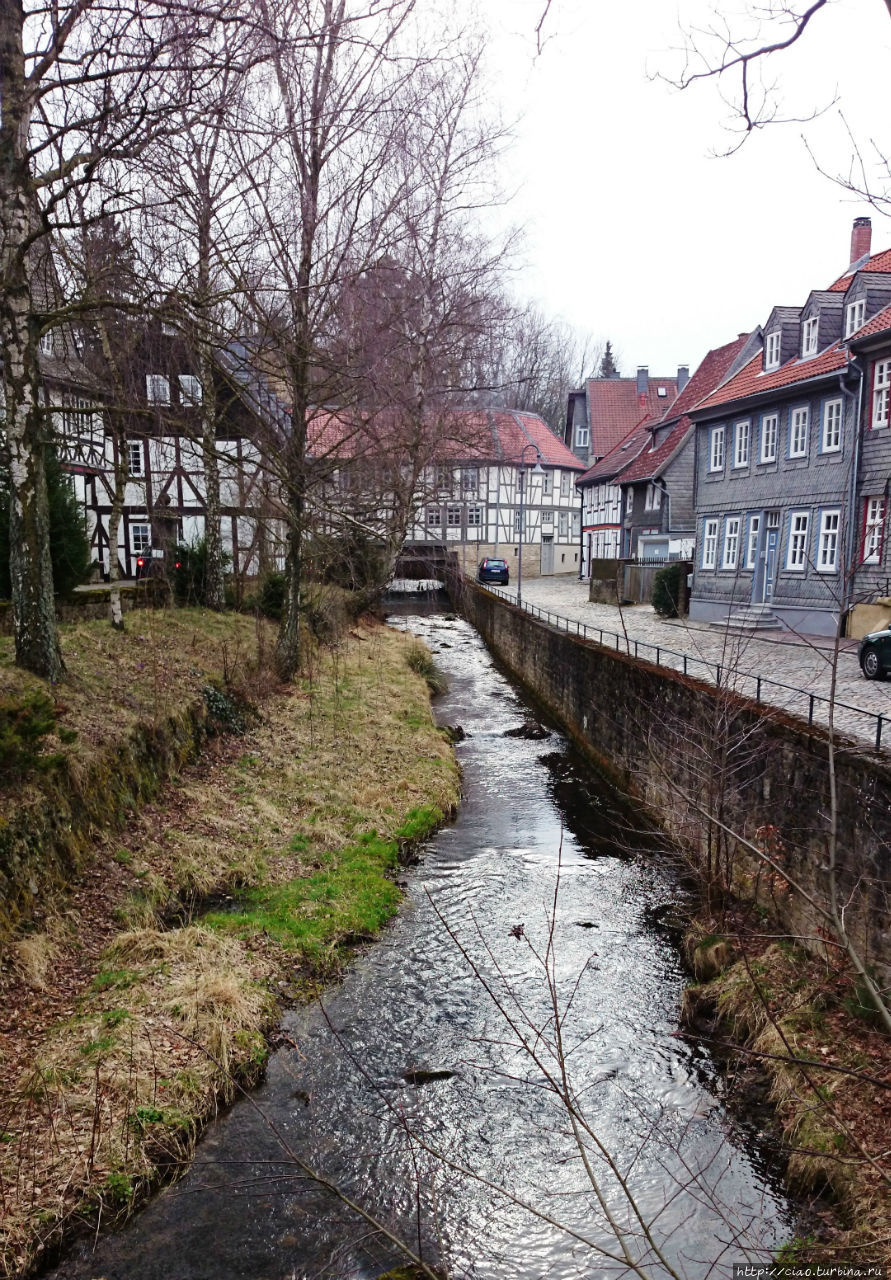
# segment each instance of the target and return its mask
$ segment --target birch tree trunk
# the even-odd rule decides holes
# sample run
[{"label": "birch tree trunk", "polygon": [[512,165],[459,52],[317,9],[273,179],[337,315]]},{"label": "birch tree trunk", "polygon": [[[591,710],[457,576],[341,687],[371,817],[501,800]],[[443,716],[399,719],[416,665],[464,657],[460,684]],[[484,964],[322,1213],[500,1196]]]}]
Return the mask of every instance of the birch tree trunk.
[{"label": "birch tree trunk", "polygon": [[44,453],[49,429],[38,396],[38,329],[33,312],[30,253],[36,233],[37,208],[28,169],[27,140],[31,108],[23,48],[23,15],[20,3],[0,3],[0,226],[3,232],[0,265],[0,346],[4,355],[2,380],[5,414],[5,452],[10,482],[10,572],[16,663],[55,683],[64,672],[56,621],[49,542],[49,522]]}]

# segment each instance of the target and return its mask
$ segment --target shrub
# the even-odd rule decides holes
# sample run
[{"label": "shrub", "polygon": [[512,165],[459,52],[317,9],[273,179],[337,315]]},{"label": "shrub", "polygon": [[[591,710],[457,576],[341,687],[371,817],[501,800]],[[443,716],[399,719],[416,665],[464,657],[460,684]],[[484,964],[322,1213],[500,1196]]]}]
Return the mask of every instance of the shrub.
[{"label": "shrub", "polygon": [[257,601],[260,612],[266,616],[275,620],[281,619],[285,599],[286,581],[284,573],[277,571],[270,571],[263,578],[260,584],[257,596]]},{"label": "shrub", "polygon": [[[86,531],[84,511],[76,496],[70,477],[63,471],[54,450],[48,449],[45,464],[49,514],[50,548],[54,593],[63,597],[67,596],[90,575],[92,568],[91,550]],[[7,477],[0,474],[0,597],[9,598],[11,590],[9,563],[9,490]]]},{"label": "shrub", "polygon": [[[207,592],[207,539],[201,538],[190,544],[179,544],[176,549],[173,567],[169,575],[174,596],[177,603],[202,606],[206,604]],[[231,556],[223,552],[223,571],[227,570],[231,562]]]},{"label": "shrub", "polygon": [[654,577],[651,598],[654,610],[658,616],[668,618],[680,616],[683,597],[684,579],[686,575],[686,566],[682,561],[665,566],[658,570]]},{"label": "shrub", "polygon": [[49,757],[41,758],[43,739],[55,729],[55,708],[52,698],[40,690],[18,697],[0,697],[0,781],[21,775],[40,764],[48,763]]}]

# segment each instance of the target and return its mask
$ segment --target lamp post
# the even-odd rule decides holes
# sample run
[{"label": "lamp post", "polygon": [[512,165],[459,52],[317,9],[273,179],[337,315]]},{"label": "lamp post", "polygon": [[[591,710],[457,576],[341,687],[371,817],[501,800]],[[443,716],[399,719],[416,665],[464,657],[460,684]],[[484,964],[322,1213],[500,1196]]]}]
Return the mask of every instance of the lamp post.
[{"label": "lamp post", "polygon": [[536,463],[532,470],[532,475],[543,475],[544,471],[541,465],[541,453],[536,445],[529,443],[522,449],[518,474],[519,496],[519,534],[518,557],[517,590],[517,604],[522,605],[522,565],[524,526],[524,493],[526,469],[526,454],[529,449],[534,450],[536,457]]}]

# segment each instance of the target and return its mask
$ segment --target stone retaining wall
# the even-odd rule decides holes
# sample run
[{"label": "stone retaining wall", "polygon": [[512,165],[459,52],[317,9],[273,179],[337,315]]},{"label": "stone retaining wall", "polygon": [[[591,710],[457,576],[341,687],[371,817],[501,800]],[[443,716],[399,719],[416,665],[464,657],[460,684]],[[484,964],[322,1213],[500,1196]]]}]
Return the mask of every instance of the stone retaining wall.
[{"label": "stone retaining wall", "polygon": [[[818,948],[827,923],[815,905],[829,902],[831,856],[829,743],[825,731],[731,693],[552,628],[470,582],[456,579],[451,585],[455,605],[478,630],[496,656],[568,730],[595,762],[629,794],[636,797],[693,863],[700,878],[729,876],[738,893],[771,908],[787,931]],[[849,932],[870,966],[891,973],[891,765],[844,739],[835,746],[835,769],[838,800],[837,883]],[[791,892],[785,880],[746,848],[746,840],[763,850],[804,892]]]}]

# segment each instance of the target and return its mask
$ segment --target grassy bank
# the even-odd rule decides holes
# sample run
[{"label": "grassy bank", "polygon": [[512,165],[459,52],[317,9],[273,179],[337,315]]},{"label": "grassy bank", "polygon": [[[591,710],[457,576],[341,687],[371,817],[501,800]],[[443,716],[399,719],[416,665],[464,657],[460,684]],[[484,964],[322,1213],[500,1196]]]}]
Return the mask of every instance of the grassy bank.
[{"label": "grassy bank", "polygon": [[[152,802],[141,805],[122,831],[101,833],[74,889],[9,949],[0,995],[10,1014],[0,1029],[0,1192],[4,1230],[0,1274],[21,1274],[63,1231],[120,1217],[161,1177],[173,1177],[187,1160],[198,1131],[237,1082],[261,1073],[276,1006],[270,992],[301,992],[338,973],[352,945],[373,934],[397,910],[400,892],[393,878],[401,847],[431,830],[458,801],[458,777],[450,746],[432,724],[426,681],[408,665],[413,641],[382,626],[361,626],[331,651],[316,653],[300,681],[285,689],[270,689],[240,737],[219,737]],[[246,643],[242,619],[218,618],[223,647]],[[183,660],[164,630],[168,671]],[[106,725],[113,713],[92,707],[91,723]]]},{"label": "grassy bank", "polygon": [[820,960],[785,939],[769,943],[697,932],[687,940],[693,968],[703,980],[685,993],[685,1021],[693,1030],[731,1052],[743,1110],[747,1105],[747,1084],[765,1085],[775,1117],[775,1137],[791,1191],[813,1204],[813,1224],[805,1238],[791,1242],[780,1256],[788,1264],[804,1261],[823,1264],[887,1262],[891,1256],[891,1164],[887,1145],[891,1126],[891,1051],[868,1003],[842,965]]}]

